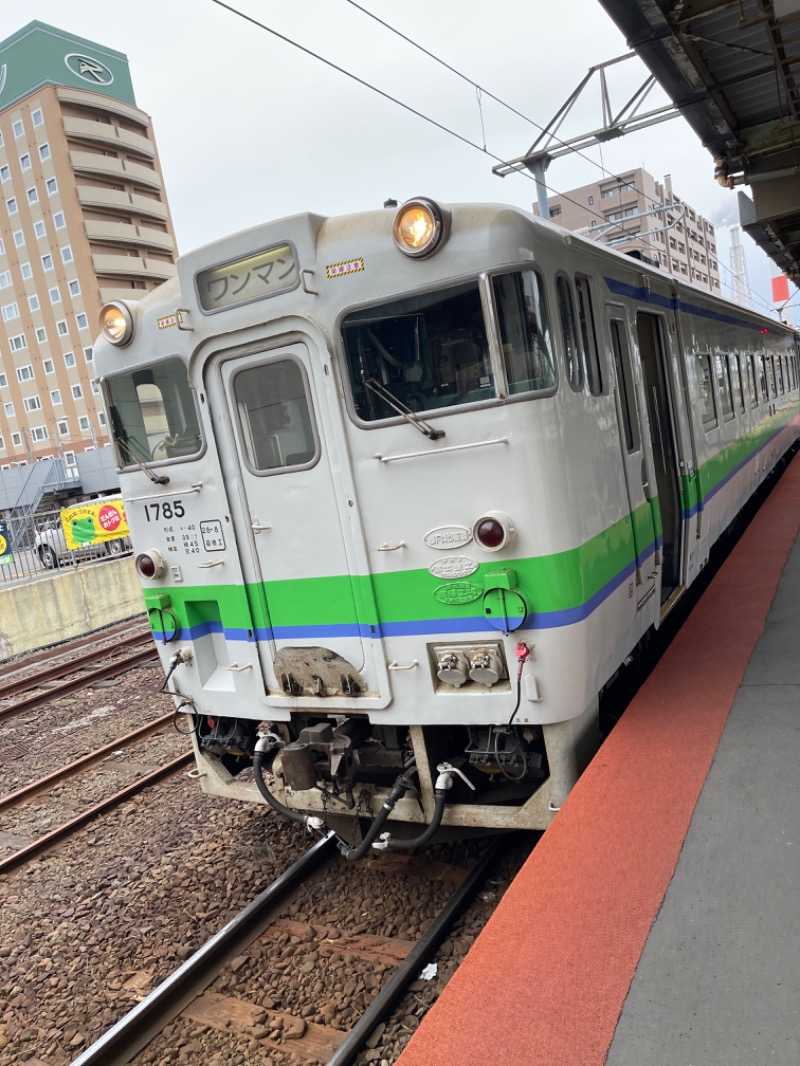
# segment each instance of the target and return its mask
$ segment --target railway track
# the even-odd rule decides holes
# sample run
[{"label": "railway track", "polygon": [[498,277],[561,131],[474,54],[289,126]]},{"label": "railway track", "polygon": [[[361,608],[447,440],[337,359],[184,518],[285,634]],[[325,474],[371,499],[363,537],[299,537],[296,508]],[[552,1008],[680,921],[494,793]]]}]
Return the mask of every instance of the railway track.
[{"label": "railway track", "polygon": [[127,620],[87,635],[60,643],[33,653],[0,663],[0,684],[5,679],[17,674],[23,673],[40,664],[55,663],[65,658],[74,657],[76,651],[89,645],[95,648],[104,646],[109,642],[139,635],[144,636],[150,634],[149,626],[138,621]]},{"label": "railway track", "polygon": [[461,870],[449,899],[415,942],[398,939],[357,936],[328,938],[329,950],[352,956],[378,952],[394,965],[394,973],[382,986],[349,1032],[310,1023],[301,1016],[259,1007],[208,989],[228,964],[241,957],[261,938],[292,929],[299,938],[304,935],[303,923],[293,923],[279,917],[287,900],[311,877],[316,877],[336,861],[335,835],[329,834],[315,844],[142,1001],[72,1062],[72,1066],[122,1066],[130,1062],[177,1018],[193,1021],[203,1027],[229,1031],[232,1025],[246,1028],[267,1053],[279,1050],[303,1066],[313,1063],[341,1066],[350,1065],[385,1017],[392,1011],[465,908],[469,905],[509,844],[509,837],[495,837],[469,872]]},{"label": "railway track", "polygon": [[[133,667],[157,658],[157,652],[149,632],[137,631],[126,639],[121,640],[115,647],[97,650],[27,675],[16,680],[8,680],[3,686],[3,700],[0,706],[0,721],[10,718],[40,706],[57,698],[67,696],[99,682],[113,678]],[[77,673],[81,674],[54,686],[53,681]]]}]

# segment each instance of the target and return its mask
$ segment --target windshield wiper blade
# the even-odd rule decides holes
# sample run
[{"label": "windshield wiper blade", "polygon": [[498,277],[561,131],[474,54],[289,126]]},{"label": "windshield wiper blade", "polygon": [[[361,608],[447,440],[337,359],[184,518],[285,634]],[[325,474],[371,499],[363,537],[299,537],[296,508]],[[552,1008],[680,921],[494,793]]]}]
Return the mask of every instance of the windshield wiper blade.
[{"label": "windshield wiper blade", "polygon": [[165,475],[161,475],[157,474],[144,464],[136,455],[128,443],[121,438],[115,438],[121,449],[125,451],[132,462],[138,466],[154,484],[168,484],[169,478]]},{"label": "windshield wiper blade", "polygon": [[431,440],[437,440],[442,438],[446,435],[443,430],[435,429],[429,425],[391,393],[379,382],[372,377],[364,381],[365,386],[420,432]]}]

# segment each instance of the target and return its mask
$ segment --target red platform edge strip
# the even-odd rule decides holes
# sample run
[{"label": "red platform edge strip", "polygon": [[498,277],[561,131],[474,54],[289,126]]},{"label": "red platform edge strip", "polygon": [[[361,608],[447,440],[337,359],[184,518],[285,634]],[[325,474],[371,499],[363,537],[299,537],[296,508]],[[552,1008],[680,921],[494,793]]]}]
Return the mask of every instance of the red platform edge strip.
[{"label": "red platform edge strip", "polygon": [[675,870],[692,815],[712,763],[729,711],[765,622],[800,524],[800,456],[796,457],[771,494],[525,864],[464,961],[398,1060],[398,1066],[484,1066],[492,1062],[510,1066],[603,1066],[641,953]]}]

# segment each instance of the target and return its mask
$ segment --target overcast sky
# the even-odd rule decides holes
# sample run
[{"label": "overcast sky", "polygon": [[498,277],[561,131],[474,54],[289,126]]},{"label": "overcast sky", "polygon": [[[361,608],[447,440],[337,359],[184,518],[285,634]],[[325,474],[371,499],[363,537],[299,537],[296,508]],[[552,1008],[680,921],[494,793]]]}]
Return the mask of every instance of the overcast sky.
[{"label": "overcast sky", "polygon": [[[256,223],[301,211],[333,215],[379,206],[386,199],[426,195],[445,202],[487,200],[512,203],[529,210],[536,196],[534,182],[516,174],[502,179],[491,173],[496,160],[521,156],[591,67],[627,52],[624,39],[596,0],[564,0],[555,6],[536,0],[404,0],[403,4],[358,0],[364,7],[524,115],[529,121],[502,107],[398,37],[345,0],[230,0],[232,5],[474,143],[472,147],[209,0],[1,0],[0,40],[37,19],[127,54],[138,106],[152,116],[180,252]],[[671,173],[674,193],[712,221],[717,229],[723,295],[730,292],[728,227],[738,220],[736,194],[713,181],[713,160],[680,117],[587,152],[553,161],[546,175],[552,194],[600,179],[603,167],[612,174],[643,165],[658,180]],[[743,235],[754,306],[763,312],[771,302],[770,278],[778,269]],[[636,59],[608,72],[613,108],[620,109],[648,72]],[[600,126],[602,117],[598,84],[559,131],[565,138]],[[656,91],[647,101],[648,110],[667,101]]]}]

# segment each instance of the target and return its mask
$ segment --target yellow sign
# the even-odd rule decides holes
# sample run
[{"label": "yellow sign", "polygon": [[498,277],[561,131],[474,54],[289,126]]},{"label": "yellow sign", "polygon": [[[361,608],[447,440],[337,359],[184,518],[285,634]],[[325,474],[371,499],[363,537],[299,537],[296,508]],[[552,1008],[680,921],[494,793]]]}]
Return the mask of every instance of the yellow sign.
[{"label": "yellow sign", "polygon": [[124,506],[122,499],[111,499],[86,502],[63,510],[60,515],[67,548],[71,550],[103,543],[129,535]]}]

